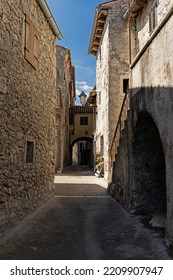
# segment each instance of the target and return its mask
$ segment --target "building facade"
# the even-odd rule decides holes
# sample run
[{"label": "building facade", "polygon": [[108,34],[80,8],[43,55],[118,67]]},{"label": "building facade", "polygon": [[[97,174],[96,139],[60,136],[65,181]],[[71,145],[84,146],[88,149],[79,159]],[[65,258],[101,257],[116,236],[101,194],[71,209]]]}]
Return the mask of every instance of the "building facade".
[{"label": "building facade", "polygon": [[61,46],[57,46],[56,49],[57,66],[56,67],[57,74],[56,87],[57,98],[56,115],[56,173],[62,172],[64,167],[70,163],[69,150],[70,145],[69,140],[69,113],[70,107],[74,105],[75,99],[75,71],[74,67],[71,62],[70,50],[66,48]]},{"label": "building facade", "polygon": [[69,136],[70,140],[70,155],[71,159],[70,163],[73,165],[86,165],[93,166],[93,119],[94,117],[93,112],[93,108],[89,106],[85,105],[86,106],[71,106],[70,111],[70,132]]},{"label": "building facade", "polygon": [[56,36],[61,40],[62,35],[45,1],[16,0],[15,4],[11,1],[2,0],[0,3],[0,120],[1,118],[0,127],[0,231],[4,232],[8,227],[19,221],[33,210],[44,201],[51,197],[54,191],[55,149],[55,126],[56,92],[55,84],[56,78]]},{"label": "building facade", "polygon": [[107,181],[110,181],[111,177],[111,165],[109,153],[113,137],[124,96],[127,87],[129,76],[129,63],[128,40],[128,22],[122,17],[127,10],[130,1],[125,0],[119,1],[110,1],[99,5],[96,9],[91,36],[89,47],[89,53],[96,56],[96,83],[97,101],[96,130],[95,134],[96,148],[96,153],[104,158],[104,176]]},{"label": "building facade", "polygon": [[118,155],[116,156],[110,193],[130,210],[136,213],[154,216],[165,217],[166,240],[168,245],[172,245],[173,239],[173,185],[172,181],[173,173],[172,167],[173,157],[173,133],[172,129],[173,109],[173,50],[172,43],[173,35],[172,31],[173,23],[173,5],[172,1],[142,1],[134,0],[131,5],[129,12],[131,20],[131,44],[129,47],[131,52],[130,99],[130,112],[126,121],[125,127],[118,151]]}]

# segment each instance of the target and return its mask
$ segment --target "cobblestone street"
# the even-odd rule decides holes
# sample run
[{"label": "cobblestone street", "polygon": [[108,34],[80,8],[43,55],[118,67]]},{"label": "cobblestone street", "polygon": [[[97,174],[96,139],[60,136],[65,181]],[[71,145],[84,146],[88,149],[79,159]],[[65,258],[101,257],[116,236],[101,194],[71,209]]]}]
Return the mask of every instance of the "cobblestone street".
[{"label": "cobblestone street", "polygon": [[14,228],[5,238],[1,238],[0,253],[0,259],[39,259],[57,259],[74,260],[79,259],[83,260],[88,259],[95,259],[118,260],[125,259],[129,260],[140,259],[150,259],[154,260],[161,259],[172,259],[169,255],[160,231],[156,231],[145,227],[141,221],[141,217],[127,213],[116,201],[107,194],[106,187],[104,179],[95,177],[91,171],[84,168],[80,171],[74,170],[68,170],[59,176],[55,176],[56,189],[56,193],[54,197]]}]

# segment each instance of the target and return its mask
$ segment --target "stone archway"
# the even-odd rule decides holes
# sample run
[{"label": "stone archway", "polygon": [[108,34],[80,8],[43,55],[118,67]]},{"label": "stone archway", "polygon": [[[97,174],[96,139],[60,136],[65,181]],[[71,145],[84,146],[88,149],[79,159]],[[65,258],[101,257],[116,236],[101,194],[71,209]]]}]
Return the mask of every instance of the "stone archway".
[{"label": "stone archway", "polygon": [[138,119],[136,125],[134,129],[132,149],[133,149],[133,193],[132,204],[134,209],[137,214],[150,214],[157,213],[161,214],[166,213],[166,209],[167,205],[166,200],[166,185],[165,162],[165,157],[163,149],[161,140],[158,129],[153,119],[148,113],[143,111],[139,113]]},{"label": "stone archway", "polygon": [[70,148],[71,158],[71,164],[74,165],[88,165],[92,166],[92,157],[93,149],[92,145],[93,139],[89,137],[82,137],[75,139],[72,143]]}]

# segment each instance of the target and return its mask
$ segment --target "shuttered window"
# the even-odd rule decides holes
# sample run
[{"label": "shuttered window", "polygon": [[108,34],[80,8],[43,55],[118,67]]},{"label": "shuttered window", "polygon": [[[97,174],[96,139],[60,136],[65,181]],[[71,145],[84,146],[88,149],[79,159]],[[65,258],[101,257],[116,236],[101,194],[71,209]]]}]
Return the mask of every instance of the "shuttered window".
[{"label": "shuttered window", "polygon": [[38,40],[37,31],[35,27],[29,17],[26,14],[25,19],[25,40],[24,55],[26,59],[35,69],[37,68],[38,58]]},{"label": "shuttered window", "polygon": [[149,33],[152,33],[155,28],[157,25],[157,2],[155,5],[151,10],[149,16]]}]

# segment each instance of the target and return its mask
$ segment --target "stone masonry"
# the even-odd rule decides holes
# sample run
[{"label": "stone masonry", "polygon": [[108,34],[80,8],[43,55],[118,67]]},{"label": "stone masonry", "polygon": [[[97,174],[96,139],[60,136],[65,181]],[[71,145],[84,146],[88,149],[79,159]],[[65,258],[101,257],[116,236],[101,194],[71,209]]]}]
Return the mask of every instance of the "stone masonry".
[{"label": "stone masonry", "polygon": [[[110,181],[111,169],[109,152],[117,122],[124,96],[123,87],[123,81],[129,79],[129,67],[128,44],[128,24],[126,20],[124,20],[123,16],[127,10],[130,1],[124,0],[120,1],[113,1],[100,4],[97,8],[93,26],[96,26],[91,35],[89,50],[90,53],[96,55],[96,79],[97,101],[97,110],[96,131],[95,135],[96,143],[96,153],[104,157],[104,176],[107,181]],[[104,26],[100,25],[105,21]],[[103,31],[100,31],[101,27]]]},{"label": "stone masonry", "polygon": [[[56,71],[56,44],[55,35],[47,21],[37,1],[23,0],[1,0],[0,5],[0,224],[0,232],[4,232],[8,227],[19,221],[25,216],[31,212],[44,201],[51,197],[54,191],[55,148],[55,117],[56,95],[55,87]],[[25,58],[26,44],[26,15],[28,18],[29,25],[33,24],[33,29],[37,31],[37,35],[33,38],[37,41],[37,50],[31,51],[37,51],[36,63],[34,66]],[[32,45],[33,41],[29,41],[28,44]]]},{"label": "stone masonry", "polygon": [[72,65],[71,58],[70,50],[62,46],[56,45],[56,76],[57,77],[56,82],[57,101],[56,112],[56,164],[55,169],[56,173],[62,172],[64,167],[69,164],[70,160],[70,154],[69,149],[70,145],[69,140],[69,110],[70,106],[74,104],[75,94],[75,77],[74,66]]},{"label": "stone masonry", "polygon": [[165,229],[166,233],[166,240],[168,245],[173,245],[173,186],[172,182],[173,172],[172,168],[173,156],[173,132],[172,128],[173,110],[173,54],[172,42],[173,38],[172,28],[173,26],[173,5],[172,1],[148,1],[142,2],[137,0],[131,5],[132,43],[132,47],[136,46],[135,53],[132,48],[132,57],[130,83],[130,111],[128,115],[116,157],[113,173],[112,182],[109,189],[110,193],[126,207],[137,214],[152,215],[158,214],[166,217]]}]

